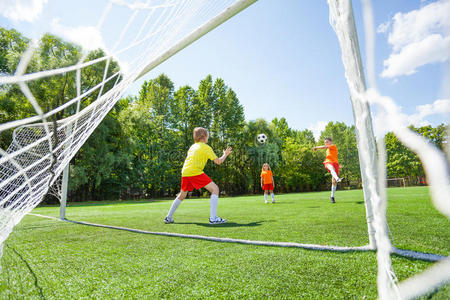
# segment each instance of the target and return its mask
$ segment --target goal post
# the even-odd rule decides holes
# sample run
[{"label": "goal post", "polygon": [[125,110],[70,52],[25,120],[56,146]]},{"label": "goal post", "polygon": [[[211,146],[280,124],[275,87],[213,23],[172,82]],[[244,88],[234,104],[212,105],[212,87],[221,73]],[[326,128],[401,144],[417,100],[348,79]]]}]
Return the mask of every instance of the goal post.
[{"label": "goal post", "polygon": [[345,76],[349,87],[356,132],[357,145],[364,196],[368,229],[369,241],[370,247],[374,249],[377,247],[375,237],[373,205],[375,198],[379,197],[377,189],[378,183],[376,146],[369,104],[361,95],[366,91],[366,86],[358,39],[351,1],[349,0],[328,0],[330,12],[330,22],[338,38],[340,44],[345,72]]}]

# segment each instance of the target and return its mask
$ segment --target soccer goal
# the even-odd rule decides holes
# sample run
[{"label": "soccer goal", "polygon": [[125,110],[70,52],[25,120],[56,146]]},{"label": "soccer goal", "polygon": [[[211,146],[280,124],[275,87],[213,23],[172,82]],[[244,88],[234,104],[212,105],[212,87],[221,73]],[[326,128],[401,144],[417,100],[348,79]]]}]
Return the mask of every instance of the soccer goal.
[{"label": "soccer goal", "polygon": [[405,179],[403,178],[388,178],[386,179],[387,183],[387,187],[401,187],[405,188],[406,186]]},{"label": "soccer goal", "polygon": [[[42,39],[33,39],[29,42],[14,71],[0,76],[1,93],[20,90],[22,95],[20,99],[31,112],[30,116],[13,120],[0,124],[0,133],[11,133],[11,142],[8,148],[0,150],[0,249],[16,224],[39,204],[49,191],[61,199],[61,219],[65,219],[65,211],[69,162],[130,85],[151,70],[204,35],[249,6],[257,0],[177,0],[141,1],[109,0],[94,29],[99,35],[107,31],[116,33],[110,41],[105,41],[108,50],[95,56],[84,53],[74,57],[65,67],[45,68],[35,60],[41,50]],[[420,156],[428,179],[434,205],[446,216],[450,218],[450,205],[447,198],[450,193],[448,164],[443,153],[407,128],[399,113],[399,108],[391,98],[380,95],[376,88],[374,68],[374,26],[370,0],[362,0],[365,30],[368,88],[366,83],[352,7],[351,0],[328,0],[331,25],[335,31],[340,44],[347,82],[350,92],[356,129],[367,219],[369,244],[364,249],[377,250],[378,272],[378,291],[380,299],[405,299],[420,296],[450,279],[450,260],[447,258],[438,262],[427,271],[403,282],[398,283],[392,269],[390,255],[402,252],[392,246],[388,235],[386,215],[386,159],[383,139],[374,137],[370,105],[378,106],[385,125],[396,134],[400,141]],[[35,86],[35,82],[43,82],[50,85],[63,80],[69,84],[71,93],[63,102],[51,102],[39,98]],[[93,83],[87,79],[92,72],[100,72],[99,80]],[[127,19],[118,10],[127,11]]]}]

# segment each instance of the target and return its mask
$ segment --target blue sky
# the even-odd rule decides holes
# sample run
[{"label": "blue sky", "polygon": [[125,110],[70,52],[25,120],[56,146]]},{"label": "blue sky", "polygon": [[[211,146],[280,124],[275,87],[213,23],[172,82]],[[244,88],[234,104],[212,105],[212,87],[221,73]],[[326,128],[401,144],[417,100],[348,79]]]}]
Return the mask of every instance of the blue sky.
[{"label": "blue sky", "polygon": [[[247,121],[262,117],[269,121],[275,117],[285,117],[292,128],[299,129],[312,128],[317,134],[327,121],[342,121],[348,124],[353,124],[352,110],[337,38],[330,25],[328,6],[325,0],[306,1],[290,0],[260,0],[248,8],[151,71],[128,90],[127,94],[137,94],[142,81],[150,79],[162,73],[168,74],[177,87],[188,85],[196,88],[200,80],[210,74],[215,78],[220,77],[236,92],[244,108]],[[449,1],[398,0],[394,1],[373,1],[375,25],[378,29],[376,36],[376,68],[378,88],[382,94],[393,98],[410,117],[411,123],[418,125],[448,123],[450,110],[450,26],[446,19],[450,19],[450,10],[442,12],[443,8],[450,8]],[[104,6],[104,1],[71,1],[39,0],[43,7],[33,7],[28,10],[35,13],[33,22],[19,21],[20,17],[5,13],[0,18],[0,26],[17,29],[27,36],[37,36],[43,31],[55,31],[64,36],[65,30],[56,30],[57,26],[75,27],[81,24],[95,25]],[[353,4],[363,59],[365,54],[361,1],[355,0]],[[32,2],[28,0],[20,0],[15,2],[30,7]],[[28,11],[22,7],[22,16]],[[112,37],[103,36],[104,41]],[[384,64],[389,58],[389,66]]]}]

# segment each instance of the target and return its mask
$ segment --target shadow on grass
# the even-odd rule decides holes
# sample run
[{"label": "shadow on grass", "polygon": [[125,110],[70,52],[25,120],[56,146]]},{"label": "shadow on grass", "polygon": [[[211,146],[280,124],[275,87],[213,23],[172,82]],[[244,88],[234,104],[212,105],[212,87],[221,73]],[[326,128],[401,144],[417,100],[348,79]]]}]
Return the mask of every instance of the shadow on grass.
[{"label": "shadow on grass", "polygon": [[5,246],[13,251],[18,257],[26,266],[30,273],[34,279],[34,284],[38,291],[41,299],[46,299],[43,293],[42,286],[41,288],[38,282],[38,279],[35,273],[29,264],[24,258],[16,249],[11,246],[10,246],[7,244],[5,244]]},{"label": "shadow on grass", "polygon": [[199,222],[177,222],[172,225],[175,225],[179,224],[186,225],[195,225],[205,227],[223,228],[234,227],[251,227],[260,226],[264,221],[256,221],[258,222],[243,223],[239,223],[229,222],[221,224],[197,223]]}]

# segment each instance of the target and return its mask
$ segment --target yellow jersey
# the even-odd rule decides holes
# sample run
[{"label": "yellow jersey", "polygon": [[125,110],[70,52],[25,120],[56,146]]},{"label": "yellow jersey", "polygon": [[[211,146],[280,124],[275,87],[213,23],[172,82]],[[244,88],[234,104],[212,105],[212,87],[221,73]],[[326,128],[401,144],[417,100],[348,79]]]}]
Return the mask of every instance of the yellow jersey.
[{"label": "yellow jersey", "polygon": [[217,158],[217,157],[212,148],[208,145],[202,142],[197,142],[191,146],[189,150],[183,166],[182,173],[182,177],[187,177],[196,176],[204,173],[203,170],[208,160],[208,159],[213,160]]},{"label": "yellow jersey", "polygon": [[336,146],[337,145],[331,145],[327,148],[326,153],[326,158],[324,162],[338,163],[338,150]]}]

